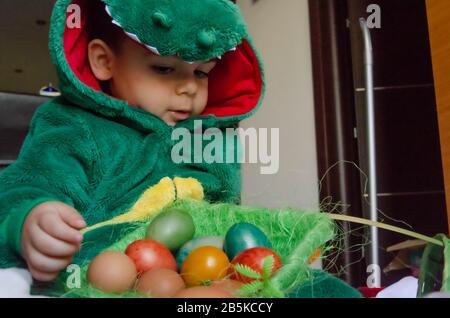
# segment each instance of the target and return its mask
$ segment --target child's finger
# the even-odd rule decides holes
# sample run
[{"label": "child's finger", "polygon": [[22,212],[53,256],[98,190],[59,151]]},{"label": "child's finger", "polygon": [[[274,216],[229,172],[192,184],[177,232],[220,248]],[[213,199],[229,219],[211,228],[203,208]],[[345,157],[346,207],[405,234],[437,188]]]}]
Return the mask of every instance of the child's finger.
[{"label": "child's finger", "polygon": [[58,275],[58,272],[50,273],[45,273],[38,270],[33,267],[34,266],[29,265],[29,270],[33,278],[38,281],[44,282],[48,282],[52,281],[56,279]]},{"label": "child's finger", "polygon": [[69,243],[78,244],[81,242],[83,237],[81,233],[64,222],[61,218],[51,214],[46,214],[48,215],[43,215],[43,217],[39,219],[38,226],[45,232],[54,238],[65,241]]},{"label": "child's finger", "polygon": [[48,256],[53,257],[68,257],[76,253],[79,249],[79,244],[70,244],[64,241],[55,238],[51,236],[47,233],[42,230],[39,226],[35,225],[34,234],[30,236],[30,240],[33,247],[40,252]]},{"label": "child's finger", "polygon": [[28,257],[27,259],[30,265],[35,269],[40,272],[47,273],[51,273],[58,272],[62,270],[68,266],[71,262],[72,258],[71,257],[65,258],[52,258],[45,255],[41,253],[34,248],[30,246]]},{"label": "child's finger", "polygon": [[63,221],[65,222],[72,227],[79,230],[84,228],[86,227],[86,223],[83,218],[78,212],[78,211],[73,208],[69,206],[65,206],[65,207],[58,209],[58,211]]}]

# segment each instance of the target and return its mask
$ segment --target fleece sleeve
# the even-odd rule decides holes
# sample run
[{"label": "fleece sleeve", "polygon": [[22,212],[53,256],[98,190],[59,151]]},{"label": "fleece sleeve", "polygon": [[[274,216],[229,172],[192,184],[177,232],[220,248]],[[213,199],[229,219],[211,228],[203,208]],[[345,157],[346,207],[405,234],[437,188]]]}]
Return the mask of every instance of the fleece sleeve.
[{"label": "fleece sleeve", "polygon": [[0,178],[0,267],[12,267],[21,265],[21,235],[23,223],[31,210],[41,203],[52,201],[59,201],[75,207],[85,205],[88,199],[89,187],[89,172],[92,166],[94,150],[88,130],[76,113],[64,112],[64,106],[56,107],[50,104],[41,106],[33,118],[29,132],[25,140],[17,161],[2,172]]}]

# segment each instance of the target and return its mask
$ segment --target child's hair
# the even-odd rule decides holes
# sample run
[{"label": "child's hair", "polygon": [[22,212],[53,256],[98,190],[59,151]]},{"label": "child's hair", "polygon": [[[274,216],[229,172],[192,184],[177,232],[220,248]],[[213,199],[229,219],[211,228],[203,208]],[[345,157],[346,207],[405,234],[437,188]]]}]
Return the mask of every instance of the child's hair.
[{"label": "child's hair", "polygon": [[[112,49],[114,53],[120,53],[121,45],[125,38],[125,34],[119,27],[112,23],[112,18],[106,13],[105,6],[100,0],[89,0],[88,17],[88,33],[89,41],[96,39],[102,40]],[[99,84],[103,92],[107,94],[112,95],[109,81],[99,81]]]},{"label": "child's hair", "polygon": [[89,41],[96,39],[102,40],[116,53],[120,51],[121,45],[125,37],[124,33],[119,27],[112,23],[112,19],[107,13],[105,9],[105,4],[99,0],[92,0],[88,2],[90,4],[88,16],[88,25]]}]

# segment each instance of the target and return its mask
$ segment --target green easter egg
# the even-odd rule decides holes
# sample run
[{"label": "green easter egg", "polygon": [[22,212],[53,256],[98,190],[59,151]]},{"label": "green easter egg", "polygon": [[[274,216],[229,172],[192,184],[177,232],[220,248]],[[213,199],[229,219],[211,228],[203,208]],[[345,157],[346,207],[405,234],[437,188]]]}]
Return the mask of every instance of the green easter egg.
[{"label": "green easter egg", "polygon": [[190,241],[185,244],[181,247],[177,253],[176,257],[177,267],[180,269],[184,261],[189,254],[194,250],[200,247],[207,246],[212,246],[217,248],[221,250],[223,249],[224,241],[224,237],[218,236],[208,236],[206,237],[201,237]]},{"label": "green easter egg", "polygon": [[184,244],[193,238],[195,232],[195,228],[193,220],[189,213],[179,209],[173,209],[162,213],[156,217],[150,224],[147,229],[146,236],[147,239],[155,240],[161,243],[172,252],[176,251]]},{"label": "green easter egg", "polygon": [[230,260],[234,259],[239,253],[245,250],[256,247],[263,247],[271,249],[272,245],[267,237],[259,228],[252,224],[243,222],[234,225],[229,229],[225,237],[224,250],[228,256]]}]

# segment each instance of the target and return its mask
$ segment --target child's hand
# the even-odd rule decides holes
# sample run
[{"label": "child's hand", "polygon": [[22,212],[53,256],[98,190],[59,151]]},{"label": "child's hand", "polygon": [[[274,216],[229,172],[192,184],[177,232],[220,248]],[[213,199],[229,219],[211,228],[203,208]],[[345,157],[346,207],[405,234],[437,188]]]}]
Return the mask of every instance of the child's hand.
[{"label": "child's hand", "polygon": [[42,281],[52,281],[58,276],[59,272],[65,268],[71,263],[73,255],[79,250],[82,239],[82,234],[78,231],[87,226],[85,222],[79,213],[73,208],[61,202],[46,202],[35,207],[30,213],[26,219],[23,228],[21,242],[23,256],[33,277],[37,280]]}]

